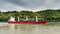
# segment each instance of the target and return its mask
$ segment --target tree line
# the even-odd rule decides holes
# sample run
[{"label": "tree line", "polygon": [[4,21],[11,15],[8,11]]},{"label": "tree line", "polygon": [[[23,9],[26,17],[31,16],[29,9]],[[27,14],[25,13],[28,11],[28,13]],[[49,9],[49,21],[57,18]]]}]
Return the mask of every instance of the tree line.
[{"label": "tree line", "polygon": [[43,18],[48,21],[60,21],[60,10],[56,10],[48,9],[47,10],[37,11],[36,12],[24,10],[20,11],[13,11],[1,12],[0,10],[0,21],[5,21],[6,23],[9,19],[11,15],[12,16],[16,18],[16,20],[18,16],[19,17],[22,19],[26,17],[27,16],[30,18],[34,18],[34,20],[37,15],[39,19],[40,18]]}]

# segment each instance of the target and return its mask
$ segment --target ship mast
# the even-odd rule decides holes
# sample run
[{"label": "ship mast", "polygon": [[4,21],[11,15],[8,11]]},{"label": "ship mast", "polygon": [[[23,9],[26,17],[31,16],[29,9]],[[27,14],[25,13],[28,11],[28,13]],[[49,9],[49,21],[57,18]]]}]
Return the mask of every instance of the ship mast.
[{"label": "ship mast", "polygon": [[28,16],[26,16],[26,20],[28,20]]},{"label": "ship mast", "polygon": [[19,16],[18,18],[18,23],[19,21]]},{"label": "ship mast", "polygon": [[38,19],[36,15],[36,22],[38,22]]}]

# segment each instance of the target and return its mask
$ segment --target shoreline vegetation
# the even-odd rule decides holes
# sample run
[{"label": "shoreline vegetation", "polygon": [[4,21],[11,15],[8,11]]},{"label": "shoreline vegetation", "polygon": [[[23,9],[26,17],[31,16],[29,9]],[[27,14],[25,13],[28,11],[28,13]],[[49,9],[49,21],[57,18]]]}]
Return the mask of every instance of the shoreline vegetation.
[{"label": "shoreline vegetation", "polygon": [[0,10],[0,22],[8,22],[8,21],[10,17],[11,16],[15,17],[17,21],[17,17],[22,18],[20,19],[25,19],[26,16],[28,16],[28,18],[33,18],[34,20],[37,15],[39,19],[40,18],[44,18],[44,20],[47,20],[49,22],[60,22],[60,9],[58,10],[47,9],[47,10],[38,11],[36,12],[24,10],[20,11],[13,11],[1,12]]}]

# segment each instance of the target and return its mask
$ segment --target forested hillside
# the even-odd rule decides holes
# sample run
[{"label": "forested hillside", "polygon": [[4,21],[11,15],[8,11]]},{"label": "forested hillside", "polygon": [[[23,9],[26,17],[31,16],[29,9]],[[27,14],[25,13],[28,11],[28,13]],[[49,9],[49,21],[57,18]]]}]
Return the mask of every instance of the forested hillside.
[{"label": "forested hillside", "polygon": [[60,10],[53,10],[50,9],[46,10],[38,11],[36,12],[23,10],[21,11],[13,11],[1,12],[0,10],[0,21],[9,21],[7,20],[11,17],[10,16],[16,17],[14,18],[20,17],[21,18],[25,18],[25,16],[28,16],[30,18],[34,18],[35,20],[35,16],[38,16],[38,18],[43,18],[48,21],[60,21]]}]

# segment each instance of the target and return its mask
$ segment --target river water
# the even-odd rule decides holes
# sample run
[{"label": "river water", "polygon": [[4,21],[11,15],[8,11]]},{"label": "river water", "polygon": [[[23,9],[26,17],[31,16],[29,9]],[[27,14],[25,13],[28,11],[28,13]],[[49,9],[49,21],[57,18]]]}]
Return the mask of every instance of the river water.
[{"label": "river water", "polygon": [[50,26],[46,25],[28,25],[20,24],[14,25],[16,26],[12,28],[10,25],[12,24],[2,23],[0,23],[0,34],[60,34],[60,26],[52,25],[53,26],[48,25]]}]

